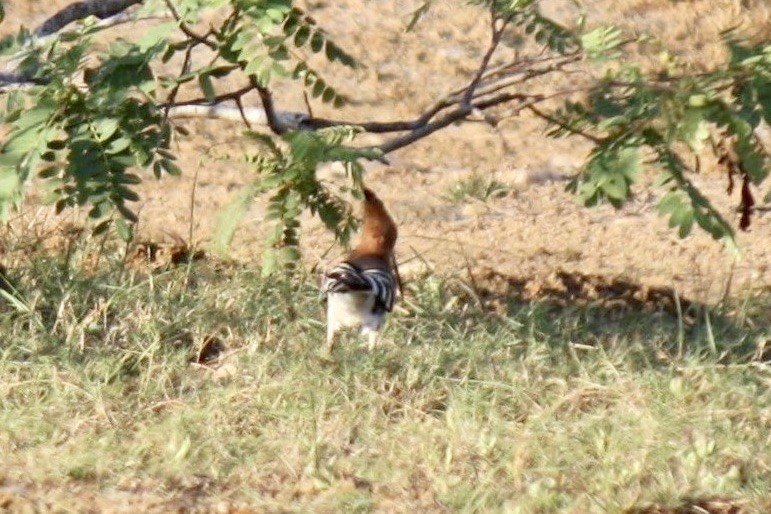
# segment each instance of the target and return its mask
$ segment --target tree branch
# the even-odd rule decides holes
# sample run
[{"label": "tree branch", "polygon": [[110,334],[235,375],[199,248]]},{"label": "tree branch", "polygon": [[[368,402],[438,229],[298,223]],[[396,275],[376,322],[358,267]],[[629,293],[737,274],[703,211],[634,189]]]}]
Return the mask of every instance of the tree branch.
[{"label": "tree branch", "polygon": [[173,18],[179,23],[179,27],[182,32],[197,43],[206,45],[208,47],[213,50],[217,50],[217,44],[206,37],[208,35],[200,35],[194,32],[187,24],[183,22],[178,12],[170,0],[164,0],[167,7],[172,14]]},{"label": "tree branch", "polygon": [[[252,123],[267,124],[271,131],[280,135],[289,130],[312,130],[343,125],[356,125],[370,133],[404,133],[376,147],[386,154],[408,145],[454,123],[467,118],[475,111],[482,111],[507,102],[520,101],[516,111],[528,108],[535,114],[553,123],[556,122],[532,106],[546,98],[542,95],[526,95],[505,91],[514,86],[523,84],[534,78],[556,71],[565,71],[565,66],[581,59],[580,52],[564,56],[539,56],[524,60],[519,59],[490,69],[489,65],[498,47],[509,20],[496,18],[493,12],[491,16],[491,40],[478,68],[468,85],[447,94],[429,106],[416,119],[387,122],[370,121],[358,123],[352,121],[317,118],[309,114],[276,111],[270,89],[261,85],[255,75],[248,76],[249,85],[231,92],[219,95],[212,101],[203,98],[176,103],[178,84],[171,92],[166,103],[158,106],[164,110],[164,117],[202,116],[241,120],[248,126]],[[63,9],[44,22],[35,33],[42,36],[52,34],[73,21],[93,15],[103,19],[120,13],[144,0],[90,0],[75,3]],[[163,0],[169,11],[179,23],[180,29],[191,41],[183,65],[183,74],[188,68],[193,47],[202,44],[216,51],[217,43],[210,38],[212,31],[202,34],[197,33],[183,22],[171,0]],[[259,94],[263,108],[243,107],[242,97],[253,90]],[[32,83],[33,79],[17,74],[0,74],[0,83]],[[218,104],[234,100],[236,105],[232,108]],[[244,68],[239,62],[233,68]],[[580,134],[590,139],[595,136]]]},{"label": "tree branch", "polygon": [[531,105],[526,107],[534,114],[540,118],[561,128],[573,134],[581,136],[590,141],[596,144],[600,144],[602,142],[602,138],[570,126],[538,109],[535,106]]},{"label": "tree branch", "polygon": [[[475,103],[468,106],[461,105],[456,110],[449,113],[438,120],[419,127],[404,135],[393,139],[383,144],[376,146],[384,155],[408,145],[456,122],[465,119],[474,111],[483,111],[491,107],[516,100],[529,100],[533,103],[541,102],[546,98],[541,95],[537,95],[531,96],[514,93],[505,93],[493,98]],[[518,110],[520,110],[526,106],[522,105]]]},{"label": "tree branch", "polygon": [[250,76],[250,81],[260,96],[268,125],[274,133],[280,135],[285,133],[288,129],[288,127],[282,124],[278,118],[275,110],[271,92],[266,88],[260,85],[256,77]]},{"label": "tree branch", "polygon": [[[413,120],[403,120],[388,122],[364,122],[319,118],[302,113],[276,111],[269,90],[261,86],[254,78],[249,78],[253,85],[216,97],[213,103],[198,99],[178,104],[171,112],[171,116],[204,116],[232,120],[244,119],[256,124],[267,124],[275,134],[280,134],[292,129],[313,130],[344,125],[355,125],[370,133],[384,133],[407,132],[374,148],[386,154],[408,145],[454,123],[465,119],[474,112],[479,112],[508,102],[519,101],[516,112],[529,108],[537,115],[544,115],[532,106],[548,99],[581,91],[577,89],[559,91],[549,95],[527,95],[514,92],[504,92],[507,88],[524,83],[534,78],[557,71],[567,72],[563,67],[580,59],[580,55],[571,54],[558,59],[541,57],[503,65],[487,72],[483,68],[468,104],[464,102],[469,89],[465,87],[451,92],[438,100]],[[237,109],[228,106],[212,105],[231,100],[239,101],[251,88],[257,90],[263,103],[263,109],[251,107]],[[453,108],[437,119],[438,114]],[[542,67],[531,67],[536,62]],[[589,139],[594,136],[582,134]]]},{"label": "tree branch", "polygon": [[[173,118],[200,117],[233,121],[245,121],[248,128],[250,124],[263,125],[268,125],[268,119],[264,109],[260,107],[238,106],[239,100],[235,100],[236,106],[192,104],[180,103],[170,108],[169,116]],[[279,111],[275,113],[276,122],[287,130],[304,130],[303,122],[307,119],[306,113],[296,112],[285,112]]]},{"label": "tree branch", "polygon": [[10,89],[34,85],[43,85],[49,83],[49,79],[38,77],[31,77],[24,73],[4,72],[0,72],[0,88],[6,88]]},{"label": "tree branch", "polygon": [[[496,17],[494,9],[491,9],[491,42],[481,62],[478,70],[466,90],[463,97],[463,106],[469,106],[474,95],[475,91],[487,69],[489,63],[499,44],[503,33],[509,20],[500,20]],[[500,26],[497,26],[498,21],[501,21]]]},{"label": "tree branch", "polygon": [[433,133],[457,121],[464,119],[471,113],[473,109],[469,107],[462,106],[438,120],[418,127],[405,135],[397,137],[377,147],[384,155],[408,145]]},{"label": "tree branch", "polygon": [[105,19],[120,13],[134,5],[141,4],[144,0],[91,0],[87,1],[76,2],[62,9],[45,21],[34,33],[39,37],[44,37],[53,34],[57,32],[67,25],[75,21],[83,19],[91,15],[95,16],[100,19]]}]

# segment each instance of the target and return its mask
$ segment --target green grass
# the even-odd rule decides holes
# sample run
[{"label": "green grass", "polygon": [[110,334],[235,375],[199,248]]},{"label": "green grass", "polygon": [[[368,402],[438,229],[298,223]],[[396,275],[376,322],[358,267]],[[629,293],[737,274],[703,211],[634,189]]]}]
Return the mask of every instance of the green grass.
[{"label": "green grass", "polygon": [[457,181],[448,188],[444,196],[449,201],[456,203],[466,202],[472,199],[484,202],[505,196],[510,189],[507,185],[497,180],[487,177],[472,175],[474,176]]},{"label": "green grass", "polygon": [[[91,494],[120,502],[184,498],[186,507],[204,510],[240,505],[258,512],[617,512],[650,504],[677,506],[686,498],[720,496],[740,501],[750,513],[771,509],[771,368],[751,359],[759,342],[771,336],[768,326],[750,307],[764,304],[762,299],[745,304],[740,316],[711,315],[709,330],[702,316],[678,338],[678,321],[666,314],[511,303],[505,316],[483,312],[450,282],[433,276],[409,285],[409,293],[384,333],[384,344],[369,354],[351,334],[329,356],[324,349],[323,311],[313,277],[279,280],[262,280],[258,270],[201,263],[153,273],[115,270],[91,274],[63,272],[53,260],[31,260],[10,271],[17,301],[0,303],[0,491],[13,486],[45,510],[82,510]],[[192,362],[205,339],[215,337],[226,349],[210,368]]]}]

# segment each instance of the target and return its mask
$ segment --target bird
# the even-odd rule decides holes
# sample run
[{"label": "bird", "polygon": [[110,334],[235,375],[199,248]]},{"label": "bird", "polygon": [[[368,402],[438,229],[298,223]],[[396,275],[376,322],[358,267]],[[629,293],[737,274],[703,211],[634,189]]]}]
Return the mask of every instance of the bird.
[{"label": "bird", "polygon": [[387,314],[393,309],[397,286],[392,265],[398,232],[396,225],[380,199],[371,189],[363,187],[363,223],[360,238],[357,245],[344,260],[326,272],[321,289],[327,299],[327,347],[330,351],[334,344],[336,334],[343,328],[360,327],[362,335],[367,338],[367,344],[370,351],[374,349]]}]

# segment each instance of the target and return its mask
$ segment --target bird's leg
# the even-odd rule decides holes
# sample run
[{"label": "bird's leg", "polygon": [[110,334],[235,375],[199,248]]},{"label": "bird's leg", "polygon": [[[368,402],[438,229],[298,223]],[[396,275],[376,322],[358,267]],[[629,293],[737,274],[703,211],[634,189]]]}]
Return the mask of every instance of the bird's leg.
[{"label": "bird's leg", "polygon": [[327,349],[330,353],[333,348],[335,340],[335,334],[339,331],[340,327],[339,323],[328,313],[327,320],[327,328],[326,341]]},{"label": "bird's leg", "polygon": [[378,332],[373,330],[369,330],[366,332],[367,336],[367,345],[368,351],[373,351],[375,348],[379,338]]}]

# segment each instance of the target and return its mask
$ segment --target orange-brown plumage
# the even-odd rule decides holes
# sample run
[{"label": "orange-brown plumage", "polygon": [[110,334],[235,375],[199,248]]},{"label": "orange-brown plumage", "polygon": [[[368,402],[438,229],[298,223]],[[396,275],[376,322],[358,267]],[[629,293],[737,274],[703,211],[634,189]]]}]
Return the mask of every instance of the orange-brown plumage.
[{"label": "orange-brown plumage", "polygon": [[369,189],[364,188],[363,224],[358,244],[345,260],[338,264],[326,274],[323,289],[327,296],[327,343],[331,348],[336,332],[345,327],[360,326],[363,334],[367,335],[370,348],[374,346],[379,331],[387,313],[392,309],[396,291],[396,285],[392,268],[393,253],[398,233],[396,225],[377,195]]},{"label": "orange-brown plumage", "polygon": [[364,203],[363,224],[359,242],[348,258],[363,259],[370,262],[374,258],[384,260],[388,264],[391,259],[398,234],[396,225],[381,201],[374,192],[364,187]]}]

